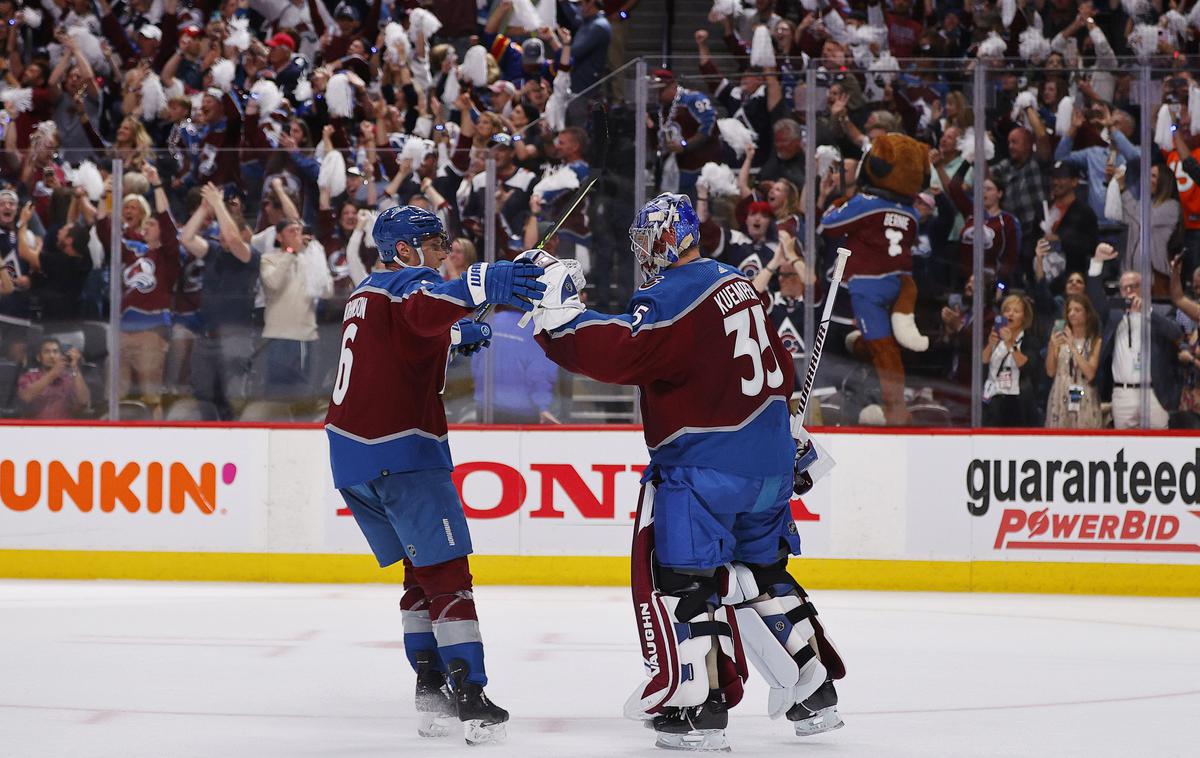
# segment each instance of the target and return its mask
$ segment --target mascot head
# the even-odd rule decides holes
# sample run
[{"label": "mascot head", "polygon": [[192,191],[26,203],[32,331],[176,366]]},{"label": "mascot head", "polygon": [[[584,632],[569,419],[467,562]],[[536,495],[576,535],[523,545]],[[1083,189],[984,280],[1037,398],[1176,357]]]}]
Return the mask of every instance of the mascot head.
[{"label": "mascot head", "polygon": [[897,133],[889,133],[872,142],[869,149],[860,162],[858,184],[867,191],[874,191],[911,204],[917,195],[930,185],[929,147],[913,138]]}]

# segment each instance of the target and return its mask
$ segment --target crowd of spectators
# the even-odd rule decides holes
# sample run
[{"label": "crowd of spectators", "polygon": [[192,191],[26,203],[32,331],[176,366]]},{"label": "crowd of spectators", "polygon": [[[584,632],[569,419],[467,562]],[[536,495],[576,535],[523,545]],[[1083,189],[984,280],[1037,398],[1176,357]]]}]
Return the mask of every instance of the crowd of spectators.
[{"label": "crowd of spectators", "polygon": [[[648,78],[651,164],[632,168],[633,94],[628,76],[605,77],[625,62],[630,24],[660,25],[663,3],[633,0],[160,0],[0,0],[0,348],[0,412],[49,418],[103,411],[105,361],[119,361],[118,396],[147,418],[319,418],[337,362],[342,307],[350,290],[376,263],[370,232],[374,214],[394,204],[419,204],[442,215],[453,243],[443,274],[455,277],[478,257],[511,257],[541,240],[594,172],[602,170],[693,197],[702,222],[702,253],[740,266],[772,300],[771,318],[797,362],[805,356],[805,313],[824,302],[835,238],[802,248],[824,212],[856,192],[858,161],[877,135],[899,131],[928,143],[932,184],[914,203],[922,223],[912,271],[918,290],[916,319],[929,349],[903,352],[914,423],[968,424],[972,364],[983,362],[986,423],[1092,427],[1139,424],[1141,384],[1152,385],[1151,425],[1186,424],[1200,405],[1195,290],[1200,281],[1200,130],[1200,2],[1013,0],[965,4],[958,0],[718,0],[693,42]],[[572,212],[554,240],[559,254],[580,260],[593,284],[586,295],[603,307],[623,304],[617,280],[634,279],[622,232],[631,214],[607,213],[603,188]],[[877,423],[879,391],[855,350],[853,317],[842,297],[827,351],[826,423]],[[500,417],[535,422],[567,420],[554,400],[560,378],[528,353],[502,313],[496,315],[512,357],[503,361]],[[1154,68],[1153,145],[1140,144],[1137,65]],[[1141,250],[1139,170],[1151,161],[1151,249]],[[479,393],[479,366],[464,360],[452,370],[447,392]],[[495,249],[486,249],[487,157],[496,167]],[[110,257],[120,251],[120,313],[110,315]],[[110,320],[119,328],[119,353],[108,357],[105,336],[88,325]],[[984,299],[985,341],[974,344],[971,303]],[[985,243],[985,269],[977,282],[971,267],[977,225]],[[1148,257],[1153,303],[1143,310],[1137,274]],[[1142,311],[1151,314],[1151,358],[1139,356]],[[974,68],[987,68],[987,100],[971,101]],[[974,155],[976,113],[985,126],[986,157]],[[971,197],[982,182],[985,219],[977,224]],[[606,191],[629,202],[631,183],[614,179]],[[518,396],[507,391],[524,380],[538,389]],[[815,123],[805,116],[810,98],[819,103]]]}]

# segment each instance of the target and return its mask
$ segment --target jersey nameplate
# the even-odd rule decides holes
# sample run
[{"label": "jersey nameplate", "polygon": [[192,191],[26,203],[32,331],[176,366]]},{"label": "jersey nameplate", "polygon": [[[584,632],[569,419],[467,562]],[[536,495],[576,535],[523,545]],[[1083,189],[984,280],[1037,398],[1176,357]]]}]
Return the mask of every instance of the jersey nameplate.
[{"label": "jersey nameplate", "polygon": [[750,283],[744,280],[735,280],[721,289],[716,293],[715,300],[721,311],[722,316],[728,313],[735,306],[748,300],[758,300],[759,296]]},{"label": "jersey nameplate", "polygon": [[354,318],[365,319],[365,313],[368,301],[367,297],[358,297],[348,301],[345,307],[343,321],[348,321]]}]

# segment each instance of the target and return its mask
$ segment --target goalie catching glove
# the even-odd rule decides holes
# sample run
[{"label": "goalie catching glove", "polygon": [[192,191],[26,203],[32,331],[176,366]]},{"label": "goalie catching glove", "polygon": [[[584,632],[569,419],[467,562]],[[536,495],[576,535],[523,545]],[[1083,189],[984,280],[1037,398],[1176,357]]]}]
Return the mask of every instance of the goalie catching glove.
[{"label": "goalie catching glove", "polygon": [[578,295],[587,282],[578,261],[571,259],[558,259],[545,251],[534,249],[526,251],[516,258],[514,263],[542,267],[544,272],[537,281],[545,288],[543,296],[530,313],[519,323],[523,326],[531,317],[534,323],[534,333],[556,329],[570,322],[586,309]]}]

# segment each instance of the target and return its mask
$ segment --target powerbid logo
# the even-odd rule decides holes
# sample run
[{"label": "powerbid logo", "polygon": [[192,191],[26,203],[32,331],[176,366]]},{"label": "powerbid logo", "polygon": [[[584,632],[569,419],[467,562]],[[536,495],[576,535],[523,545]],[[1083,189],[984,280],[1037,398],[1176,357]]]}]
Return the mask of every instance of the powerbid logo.
[{"label": "powerbid logo", "polygon": [[[1171,461],[1149,462],[1127,459],[1123,448],[1110,461],[981,459],[971,460],[966,471],[967,511],[982,518],[994,503],[1014,503],[1002,511],[993,546],[996,550],[1080,550],[1145,551],[1197,553],[1200,545],[1187,537],[1188,516],[1200,517],[1200,509],[1189,509],[1185,506],[1200,504],[1200,447],[1193,450],[1194,459],[1178,465]],[[1149,503],[1154,510],[1138,508]]]},{"label": "powerbid logo", "polygon": [[[42,503],[49,511],[58,512],[67,507],[83,512],[144,511],[151,513],[169,512],[179,514],[192,507],[205,515],[218,511],[218,466],[213,463],[203,463],[194,470],[182,462],[142,462],[84,461],[72,467],[58,461],[27,461],[23,465],[3,458],[0,462],[0,503],[11,511],[30,511]],[[227,462],[220,469],[220,482],[226,486],[232,485],[238,474],[236,465]]]}]

